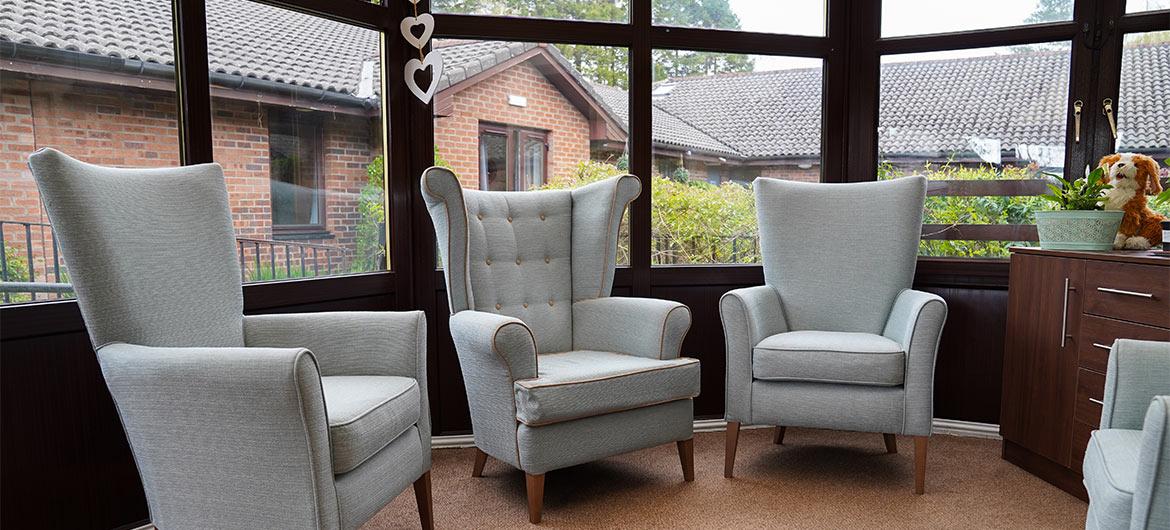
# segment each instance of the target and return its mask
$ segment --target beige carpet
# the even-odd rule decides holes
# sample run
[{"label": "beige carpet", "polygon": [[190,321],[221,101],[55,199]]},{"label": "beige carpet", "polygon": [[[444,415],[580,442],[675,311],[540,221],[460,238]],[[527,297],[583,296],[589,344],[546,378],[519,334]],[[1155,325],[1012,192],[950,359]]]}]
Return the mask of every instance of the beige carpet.
[{"label": "beige carpet", "polygon": [[[741,430],[735,479],[726,479],[722,476],[724,433],[702,433],[695,436],[696,482],[684,483],[674,443],[547,474],[542,527],[553,528],[1059,528],[1083,528],[1086,504],[999,458],[999,441],[938,435],[931,437],[925,496],[913,495],[913,445],[911,439],[899,437],[899,454],[885,455],[881,435],[788,428],[784,446],[772,445],[772,429]],[[473,450],[469,449],[435,450],[432,473],[436,527],[467,529],[492,528],[528,528],[523,473],[490,458],[482,478],[472,479]],[[418,528],[418,517],[411,488],[378,513],[365,529]]]}]

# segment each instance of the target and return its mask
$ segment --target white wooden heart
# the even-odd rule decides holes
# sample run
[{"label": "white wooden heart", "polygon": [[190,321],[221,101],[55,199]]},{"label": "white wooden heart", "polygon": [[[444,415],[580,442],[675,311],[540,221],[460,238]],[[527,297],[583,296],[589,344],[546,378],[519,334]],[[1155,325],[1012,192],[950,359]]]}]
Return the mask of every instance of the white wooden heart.
[{"label": "white wooden heart", "polygon": [[[432,15],[427,12],[417,17],[407,17],[402,20],[400,24],[400,29],[404,38],[415,47],[419,49],[423,49],[433,33],[435,20]],[[412,29],[419,25],[423,25],[423,30],[421,36],[416,37]]]},{"label": "white wooden heart", "polygon": [[[423,103],[429,103],[437,88],[443,69],[443,61],[441,53],[437,50],[433,50],[426,55],[422,61],[418,59],[412,59],[407,62],[404,69],[406,83],[409,90]],[[416,77],[417,73],[431,68],[431,79],[425,91],[418,86]]]}]

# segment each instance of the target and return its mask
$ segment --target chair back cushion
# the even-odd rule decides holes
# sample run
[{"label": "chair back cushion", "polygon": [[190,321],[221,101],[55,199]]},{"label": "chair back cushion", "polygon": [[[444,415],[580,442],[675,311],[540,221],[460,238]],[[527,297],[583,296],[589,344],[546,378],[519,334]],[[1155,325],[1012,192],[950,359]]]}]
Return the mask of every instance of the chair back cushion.
[{"label": "chair back cushion", "polygon": [[29,164],[60,246],[93,345],[98,348],[114,341],[147,346],[228,347],[243,346],[241,277],[225,183],[220,166],[213,164],[154,169],[119,169],[86,164],[49,148],[30,155]]},{"label": "chair back cushion", "polygon": [[522,320],[534,333],[539,354],[572,350],[572,302],[610,295],[616,261],[618,231],[624,208],[640,192],[640,183],[632,176],[615,177],[572,190],[553,190],[518,192],[493,192],[462,189],[455,174],[444,168],[433,167],[424,172],[420,186],[435,226],[438,245],[443,262],[451,314],[468,309],[506,315]]},{"label": "chair back cushion", "polygon": [[755,194],[765,281],[779,292],[789,330],[845,331],[881,334],[896,297],[900,291],[911,287],[918,253],[926,180],[920,176],[885,181],[842,184],[803,183],[763,178],[755,180]]}]

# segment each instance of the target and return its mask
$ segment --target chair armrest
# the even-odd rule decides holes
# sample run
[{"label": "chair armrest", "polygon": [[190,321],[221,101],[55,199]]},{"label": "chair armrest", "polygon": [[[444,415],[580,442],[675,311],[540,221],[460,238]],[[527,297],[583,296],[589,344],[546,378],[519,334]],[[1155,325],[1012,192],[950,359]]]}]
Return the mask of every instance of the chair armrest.
[{"label": "chair armrest", "polygon": [[683,304],[665,300],[645,298],[606,297],[574,302],[572,312],[574,349],[613,352],[657,359],[673,359],[679,357],[683,340],[692,323],[690,308]]},{"label": "chair armrest", "polygon": [[1170,394],[1170,342],[1143,341],[1124,339],[1117,339],[1112,346],[1108,362],[1101,421],[1101,428],[1128,429],[1140,429],[1150,401],[1154,396]]},{"label": "chair armrest", "polygon": [[[305,348],[195,348],[149,347],[112,342],[96,352],[103,375],[113,397],[147,492],[154,524],[160,527],[177,526],[196,520],[209,527],[236,526],[250,520],[261,526],[280,520],[281,526],[336,528],[339,524],[327,421],[319,374],[314,356]],[[216,510],[192,512],[191,492],[202,492],[198,506],[214,505]],[[232,515],[235,521],[217,520],[218,514]],[[266,506],[281,506],[282,512],[274,515]],[[177,514],[182,520],[167,521],[166,516]]]},{"label": "chair armrest", "polygon": [[906,354],[904,385],[905,394],[903,416],[903,435],[927,435],[931,434],[933,415],[933,387],[934,371],[938,348],[948,311],[947,303],[937,295],[905,288],[898,296],[887,320],[883,335],[901,344]]},{"label": "chair armrest", "polygon": [[738,421],[751,424],[751,387],[753,378],[752,363],[752,350],[762,339],[788,330],[779,293],[768,285],[730,290],[721,297],[719,305],[725,340],[726,357],[725,416],[728,421]]},{"label": "chair armrest", "polygon": [[311,351],[318,362],[321,375],[388,375],[415,378],[421,395],[419,429],[424,447],[428,447],[431,435],[426,360],[427,350],[425,314],[421,311],[404,312],[331,312],[286,314],[252,315],[244,317],[245,344],[250,347],[305,348]]},{"label": "chair armrest", "polygon": [[1138,474],[1134,491],[1132,512],[1131,529],[1164,528],[1170,527],[1170,395],[1155,396],[1147,409],[1144,420],[1141,446],[1138,459]]}]

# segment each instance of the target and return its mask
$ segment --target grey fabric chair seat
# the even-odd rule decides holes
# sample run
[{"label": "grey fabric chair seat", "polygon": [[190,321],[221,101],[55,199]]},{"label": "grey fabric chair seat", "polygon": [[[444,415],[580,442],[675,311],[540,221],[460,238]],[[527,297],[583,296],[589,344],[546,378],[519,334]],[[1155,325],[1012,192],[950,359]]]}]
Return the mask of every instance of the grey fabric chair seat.
[{"label": "grey fabric chair seat", "polygon": [[1084,466],[1085,473],[1092,476],[1102,477],[1106,480],[1086,481],[1086,486],[1093,503],[1091,514],[1098,528],[1125,528],[1129,526],[1137,474],[1138,458],[1141,449],[1142,431],[1126,429],[1105,429],[1093,432],[1085,455]]},{"label": "grey fabric chair seat", "polygon": [[375,454],[419,421],[420,411],[420,395],[416,379],[396,376],[325,376],[321,380],[330,434],[334,473],[339,475],[352,470]]},{"label": "grey fabric chair seat", "polygon": [[529,426],[545,425],[665,403],[677,400],[694,398],[699,392],[699,361],[691,358],[682,358],[663,360],[599,351],[571,351],[567,352],[538,355],[538,377],[515,382],[517,420]]},{"label": "grey fabric chair seat", "polygon": [[755,379],[774,381],[800,381],[879,386],[894,386],[903,384],[905,368],[905,350],[898,342],[879,335],[856,332],[812,331],[806,330],[775,334],[763,339],[753,350],[753,375]]}]

